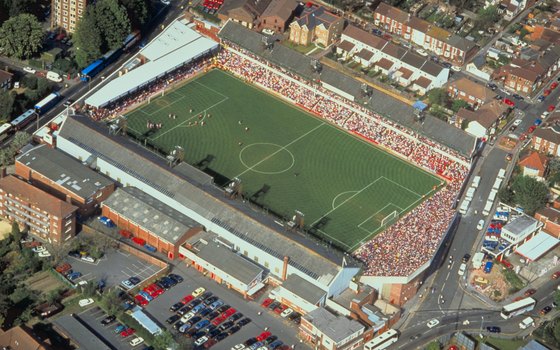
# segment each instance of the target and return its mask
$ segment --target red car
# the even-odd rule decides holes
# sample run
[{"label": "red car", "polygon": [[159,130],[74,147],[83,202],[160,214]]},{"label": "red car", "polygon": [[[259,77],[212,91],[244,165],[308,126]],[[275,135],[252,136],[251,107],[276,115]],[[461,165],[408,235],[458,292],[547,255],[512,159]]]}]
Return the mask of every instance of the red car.
[{"label": "red car", "polygon": [[536,293],[536,290],[534,289],[529,289],[524,293],[525,297],[528,297]]},{"label": "red car", "polygon": [[285,305],[281,305],[274,309],[274,311],[275,313],[280,314],[286,309],[289,308]]},{"label": "red car", "polygon": [[545,97],[549,95],[550,95],[551,91],[552,90],[549,89],[545,90],[543,94]]},{"label": "red car", "polygon": [[274,300],[270,298],[266,298],[262,303],[261,306],[265,308],[267,308]]},{"label": "red car", "polygon": [[228,318],[223,316],[225,315],[222,315],[218,317],[213,320],[212,323],[214,326],[218,326],[219,325],[227,319]]},{"label": "red car", "polygon": [[133,335],[135,332],[136,331],[132,328],[128,328],[126,329],[120,333],[123,338]]},{"label": "red car", "polygon": [[144,291],[154,298],[155,298],[164,293],[164,290],[160,287],[154,283],[145,288],[144,287]]},{"label": "red car", "polygon": [[550,87],[552,89],[554,89],[559,86],[558,82],[553,82]]},{"label": "red car", "polygon": [[532,133],[536,128],[537,127],[533,125],[529,127],[527,131],[527,133]]},{"label": "red car", "polygon": [[501,265],[502,263],[506,268],[511,269],[513,269],[513,265],[507,260],[505,259],[501,261]]},{"label": "red car", "polygon": [[550,105],[547,110],[549,112],[550,112],[554,111],[555,107],[555,105]]},{"label": "red car", "polygon": [[229,309],[225,311],[222,315],[223,316],[226,318],[236,313],[236,309],[232,308],[229,308]]},{"label": "red car", "polygon": [[134,298],[136,303],[141,306],[145,306],[148,305],[149,302],[142,296],[140,295],[136,295]]},{"label": "red car", "polygon": [[271,332],[267,331],[264,332],[262,332],[258,337],[257,335],[257,340],[260,341],[262,341],[266,339],[270,336],[271,336]]},{"label": "red car", "polygon": [[560,278],[560,271],[558,271],[552,274],[552,279],[556,279]]},{"label": "red car", "polygon": [[192,295],[188,295],[184,297],[181,301],[182,303],[186,305],[187,304],[193,300],[194,300],[194,297]]},{"label": "red car", "polygon": [[208,349],[209,348],[216,344],[218,342],[214,339],[210,339],[203,344],[204,348]]},{"label": "red car", "polygon": [[509,99],[508,98],[504,98],[503,101],[506,105],[513,107],[515,106],[515,103]]}]

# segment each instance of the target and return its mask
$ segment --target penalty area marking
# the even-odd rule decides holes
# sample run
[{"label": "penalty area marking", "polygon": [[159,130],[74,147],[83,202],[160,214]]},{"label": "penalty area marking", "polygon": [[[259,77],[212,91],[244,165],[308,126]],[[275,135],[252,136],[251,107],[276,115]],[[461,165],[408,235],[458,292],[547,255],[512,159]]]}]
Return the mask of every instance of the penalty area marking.
[{"label": "penalty area marking", "polygon": [[334,210],[336,206],[335,203],[339,197],[345,194],[351,193],[355,193],[359,191],[352,190],[350,191],[345,191],[338,194],[333,198],[331,206]]}]

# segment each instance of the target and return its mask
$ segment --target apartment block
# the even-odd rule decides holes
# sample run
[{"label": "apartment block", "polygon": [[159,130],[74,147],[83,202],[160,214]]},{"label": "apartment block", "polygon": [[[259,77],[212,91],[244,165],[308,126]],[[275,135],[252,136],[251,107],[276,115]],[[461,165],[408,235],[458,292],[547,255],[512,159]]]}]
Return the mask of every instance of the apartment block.
[{"label": "apartment block", "polygon": [[9,176],[0,179],[0,217],[6,218],[12,222],[14,221],[29,229],[29,233],[45,241],[52,243],[61,243],[69,239],[75,235],[76,231],[76,212],[78,208],[43,191],[14,176]]},{"label": "apartment block", "polygon": [[51,28],[61,28],[68,33],[72,33],[75,31],[78,20],[82,17],[88,3],[88,0],[52,0],[51,10],[52,14],[51,23]]}]

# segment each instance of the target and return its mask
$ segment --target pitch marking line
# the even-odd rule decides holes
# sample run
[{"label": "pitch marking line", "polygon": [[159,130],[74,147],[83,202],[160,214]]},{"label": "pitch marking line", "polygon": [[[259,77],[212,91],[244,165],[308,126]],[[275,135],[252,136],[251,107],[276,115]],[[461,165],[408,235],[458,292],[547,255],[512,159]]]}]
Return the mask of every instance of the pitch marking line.
[{"label": "pitch marking line", "polygon": [[[376,215],[381,212],[386,208],[389,206],[393,206],[399,209],[400,209],[399,216],[403,209],[396,205],[391,202],[390,202],[387,204],[382,208],[367,218],[361,223],[356,227],[361,228],[361,224],[362,225]],[[361,229],[365,230],[367,232],[372,233],[363,228]]]},{"label": "pitch marking line", "polygon": [[[177,128],[182,127],[184,127],[186,122],[190,121],[200,115],[200,113],[195,114],[191,117],[169,129],[153,138],[150,138],[151,141],[154,141]],[[201,113],[209,110],[228,100],[227,96],[226,98],[205,109],[201,111]]]},{"label": "pitch marking line", "polygon": [[309,131],[288,143],[264,158],[242,172],[233,178],[238,178],[246,173],[250,171],[253,171],[253,169],[267,160],[271,158],[291,145],[302,139],[310,134],[324,125],[326,123],[322,123],[320,124]]},{"label": "pitch marking line", "polygon": [[320,217],[309,226],[313,226],[322,219],[330,214],[340,207],[348,202],[378,181],[384,177],[378,177],[378,178],[358,191],[354,194],[332,209]]},{"label": "pitch marking line", "polygon": [[383,176],[382,176],[384,179],[406,190],[414,194],[419,197],[422,197],[422,195],[394,181],[390,179]]},{"label": "pitch marking line", "polygon": [[317,231],[319,232],[327,238],[331,239],[332,240],[336,241],[342,245],[348,248],[350,248],[350,246],[346,243],[345,243],[334,237],[333,237],[322,230],[318,229]]},{"label": "pitch marking line", "polygon": [[335,196],[332,202],[331,206],[334,210],[335,206],[335,203],[338,198],[342,195],[349,193],[354,193],[358,191],[345,191],[343,192],[342,192]]},{"label": "pitch marking line", "polygon": [[[184,95],[180,97],[171,102],[167,105],[165,107],[161,107],[152,112],[148,113],[145,113],[151,116],[158,113],[163,110],[169,108],[176,103],[184,99],[188,95]],[[149,103],[154,103],[155,101],[151,102]],[[157,102],[157,99],[156,100]],[[149,107],[149,104],[148,105]]]},{"label": "pitch marking line", "polygon": [[229,97],[219,92],[214,89],[209,87],[202,83],[201,83],[197,80],[193,81],[193,82],[202,86],[209,90],[210,90],[219,95],[227,99]]}]

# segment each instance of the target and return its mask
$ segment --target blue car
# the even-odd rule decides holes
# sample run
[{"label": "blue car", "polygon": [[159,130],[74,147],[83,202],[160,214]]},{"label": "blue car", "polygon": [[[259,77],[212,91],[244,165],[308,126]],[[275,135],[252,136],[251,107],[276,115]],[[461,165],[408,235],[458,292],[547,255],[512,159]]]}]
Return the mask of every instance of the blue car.
[{"label": "blue car", "polygon": [[203,304],[198,304],[200,305],[195,306],[191,311],[195,313],[197,313],[202,310],[205,309],[205,305]]},{"label": "blue car", "polygon": [[198,330],[203,328],[210,324],[210,321],[208,320],[203,320],[194,325],[194,328]]},{"label": "blue car", "polygon": [[217,302],[212,303],[209,307],[211,310],[214,310],[219,307],[225,304],[224,303],[224,302],[220,300],[215,301]]},{"label": "blue car", "polygon": [[83,275],[79,272],[74,272],[70,274],[66,277],[71,281],[72,281],[82,276]]},{"label": "blue car", "polygon": [[151,302],[153,299],[153,297],[148,293],[142,290],[143,291],[139,291],[138,294],[145,298],[148,302]]},{"label": "blue car", "polygon": [[211,312],[210,308],[206,308],[202,310],[199,313],[200,316],[203,317],[207,315]]},{"label": "blue car", "polygon": [[283,342],[279,340],[277,340],[268,345],[268,347],[271,349],[275,349],[283,345]]},{"label": "blue car", "polygon": [[114,329],[114,333],[116,334],[120,333],[126,329],[127,327],[124,325],[120,324]]}]

